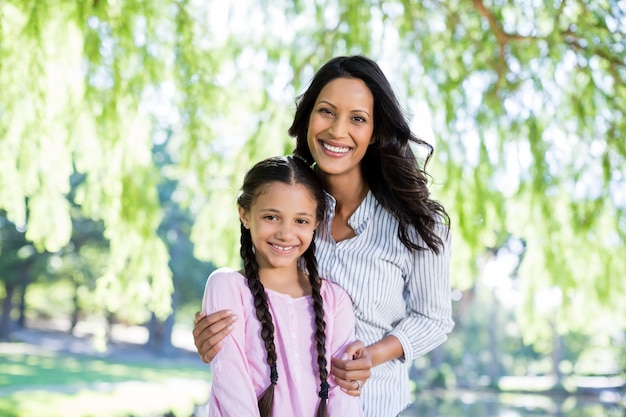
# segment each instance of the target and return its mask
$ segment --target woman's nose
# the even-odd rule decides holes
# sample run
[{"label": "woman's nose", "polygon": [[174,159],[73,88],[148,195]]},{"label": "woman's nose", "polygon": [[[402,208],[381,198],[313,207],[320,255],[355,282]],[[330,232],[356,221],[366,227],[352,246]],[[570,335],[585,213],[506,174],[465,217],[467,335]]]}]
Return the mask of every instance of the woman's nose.
[{"label": "woman's nose", "polygon": [[331,132],[334,137],[339,138],[345,137],[347,134],[348,129],[348,125],[347,121],[342,118],[338,117],[339,118],[335,118],[331,126]]}]

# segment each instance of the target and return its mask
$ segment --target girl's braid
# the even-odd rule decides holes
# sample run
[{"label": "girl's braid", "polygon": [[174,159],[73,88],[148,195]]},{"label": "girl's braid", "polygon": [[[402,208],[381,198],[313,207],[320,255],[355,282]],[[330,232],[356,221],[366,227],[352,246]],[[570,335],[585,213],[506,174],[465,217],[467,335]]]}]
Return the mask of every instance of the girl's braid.
[{"label": "girl's braid", "polygon": [[329,387],[326,354],[326,324],[324,319],[323,300],[321,294],[321,280],[318,274],[317,263],[315,256],[315,243],[313,239],[311,244],[303,255],[309,275],[310,283],[312,287],[312,294],[316,328],[315,335],[315,341],[318,355],[317,360],[320,377],[320,389],[319,393],[320,399],[320,403],[317,412],[316,417],[327,417],[327,403]]},{"label": "girl's braid", "polygon": [[260,280],[258,273],[258,266],[253,249],[251,233],[241,224],[241,245],[240,254],[243,261],[245,274],[249,288],[254,298],[254,302],[256,315],[262,326],[261,335],[264,342],[267,353],[267,362],[270,367],[270,385],[260,396],[258,402],[261,417],[271,417],[274,399],[274,389],[278,377],[276,364],[277,360],[277,356],[274,341],[274,333],[275,331],[264,287]]}]

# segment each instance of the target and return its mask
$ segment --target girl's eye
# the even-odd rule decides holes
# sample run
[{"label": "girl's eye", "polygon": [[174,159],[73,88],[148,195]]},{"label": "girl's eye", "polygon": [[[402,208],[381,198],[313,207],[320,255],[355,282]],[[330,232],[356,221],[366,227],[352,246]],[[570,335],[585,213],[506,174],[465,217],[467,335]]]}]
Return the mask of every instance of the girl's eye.
[{"label": "girl's eye", "polygon": [[276,220],[277,220],[277,216],[273,215],[266,215],[264,218],[271,221]]},{"label": "girl's eye", "polygon": [[303,219],[300,219],[296,221],[299,224],[308,224],[309,222],[307,220]]}]

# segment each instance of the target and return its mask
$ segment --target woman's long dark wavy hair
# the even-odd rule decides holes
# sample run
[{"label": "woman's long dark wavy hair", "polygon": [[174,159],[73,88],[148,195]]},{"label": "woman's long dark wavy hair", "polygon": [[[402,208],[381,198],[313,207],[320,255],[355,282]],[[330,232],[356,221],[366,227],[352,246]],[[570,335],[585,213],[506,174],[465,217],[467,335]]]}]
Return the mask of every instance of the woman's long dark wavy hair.
[{"label": "woman's long dark wavy hair", "polygon": [[[338,78],[349,78],[362,80],[372,93],[374,102],[374,123],[373,136],[376,142],[369,146],[361,162],[361,171],[373,194],[382,206],[395,216],[399,223],[398,236],[407,248],[415,250],[427,249],[411,238],[409,227],[413,226],[430,249],[438,253],[444,243],[435,230],[436,223],[443,222],[449,224],[449,217],[443,206],[438,202],[431,199],[428,187],[428,177],[425,170],[433,152],[432,146],[412,133],[399,103],[386,77],[376,62],[363,56],[334,57],[318,70],[306,91],[298,97],[295,118],[287,133],[297,140],[294,153],[312,164],[314,161],[307,142],[309,119],[321,90],[330,82]],[[428,154],[422,166],[418,164],[417,159],[410,146],[412,142],[428,149]]]},{"label": "woman's long dark wavy hair", "polygon": [[[244,210],[249,211],[255,199],[264,192],[267,186],[277,182],[290,185],[299,184],[307,188],[317,203],[316,220],[323,221],[326,208],[326,200],[322,185],[318,177],[304,160],[293,156],[268,158],[256,164],[245,176],[238,203]],[[248,285],[254,297],[256,315],[262,326],[261,334],[267,354],[267,362],[270,368],[270,384],[257,400],[261,417],[270,417],[272,413],[275,385],[278,379],[276,350],[274,340],[275,331],[264,287],[259,278],[259,270],[253,247],[251,233],[241,224],[241,245],[240,252]],[[321,280],[318,274],[314,238],[302,257],[308,273],[312,291],[316,330],[314,335],[317,351],[317,360],[320,377],[319,405],[316,417],[326,417],[329,386],[325,344],[326,344],[325,322],[321,292]]]}]

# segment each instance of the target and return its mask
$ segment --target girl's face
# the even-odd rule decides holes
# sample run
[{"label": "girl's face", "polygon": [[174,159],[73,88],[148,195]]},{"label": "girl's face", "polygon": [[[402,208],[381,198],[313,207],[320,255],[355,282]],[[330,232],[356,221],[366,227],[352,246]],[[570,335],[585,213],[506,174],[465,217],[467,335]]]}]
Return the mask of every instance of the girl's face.
[{"label": "girl's face", "polygon": [[317,204],[311,192],[301,184],[289,185],[279,182],[275,182],[268,185],[252,204],[248,212],[239,206],[240,219],[246,228],[250,230],[257,261],[260,268],[297,268],[297,260],[304,253],[311,243],[314,231],[318,224],[316,217]]},{"label": "girl's face", "polygon": [[309,148],[319,170],[326,175],[333,175],[360,174],[360,163],[367,150],[368,146],[374,142],[372,135],[374,127],[373,111],[374,100],[371,92],[362,80],[353,78],[337,78],[325,85],[317,98],[309,119],[307,138]]}]

